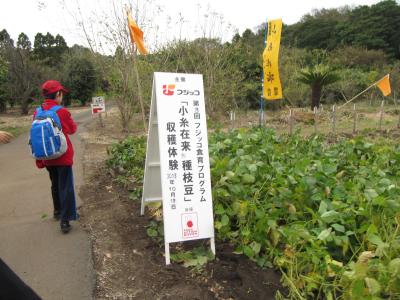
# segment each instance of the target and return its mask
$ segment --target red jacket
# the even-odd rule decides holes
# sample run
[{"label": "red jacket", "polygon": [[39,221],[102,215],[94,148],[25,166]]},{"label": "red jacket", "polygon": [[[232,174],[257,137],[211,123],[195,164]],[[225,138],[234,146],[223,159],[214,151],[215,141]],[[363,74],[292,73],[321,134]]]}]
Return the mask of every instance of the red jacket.
[{"label": "red jacket", "polygon": [[[67,152],[60,157],[56,159],[50,160],[36,160],[36,164],[38,168],[43,168],[46,166],[73,166],[73,159],[74,151],[73,146],[70,140],[69,136],[75,133],[77,129],[77,126],[73,119],[72,120],[71,114],[67,109],[63,107],[57,111],[57,115],[59,116],[62,127],[62,131],[66,137],[67,143]],[[42,107],[45,111],[57,105],[56,101],[49,99],[47,99],[43,102]],[[35,118],[36,112],[35,110],[34,116]]]}]

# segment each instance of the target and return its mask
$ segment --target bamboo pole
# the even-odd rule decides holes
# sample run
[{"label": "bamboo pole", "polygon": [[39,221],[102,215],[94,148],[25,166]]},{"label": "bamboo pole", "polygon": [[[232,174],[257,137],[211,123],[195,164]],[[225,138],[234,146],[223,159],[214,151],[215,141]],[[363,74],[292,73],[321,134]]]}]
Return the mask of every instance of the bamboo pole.
[{"label": "bamboo pole", "polygon": [[336,112],[335,105],[333,105],[332,108],[332,130],[335,135],[336,132]]},{"label": "bamboo pole", "polygon": [[[133,41],[131,41],[131,48],[132,54],[131,56],[135,74],[138,91],[138,96],[141,109],[142,118],[143,122],[144,130],[145,130],[145,134],[147,134],[147,124],[145,114],[144,102],[143,101],[141,86],[140,82],[138,69],[137,64],[137,58],[136,49],[133,43]],[[127,14],[127,17],[129,12],[127,8],[126,12]]]},{"label": "bamboo pole", "polygon": [[355,99],[357,98],[364,93],[376,85],[378,81],[374,83],[358,94],[346,102],[337,109],[339,109],[343,108],[346,105],[351,102]]},{"label": "bamboo pole", "polygon": [[379,130],[382,131],[382,123],[383,119],[384,107],[384,101],[385,103],[384,99],[381,103],[380,116],[379,126]]},{"label": "bamboo pole", "polygon": [[357,133],[356,132],[357,115],[356,108],[356,104],[354,104],[353,107],[353,134]]},{"label": "bamboo pole", "polygon": [[139,76],[136,59],[136,51],[135,49],[131,49],[134,50],[134,51],[132,55],[133,60],[134,68],[136,79],[138,91],[138,96],[141,109],[142,118],[143,122],[144,130],[145,130],[145,134],[147,134],[147,124],[145,114],[144,102],[143,101],[141,86]]}]

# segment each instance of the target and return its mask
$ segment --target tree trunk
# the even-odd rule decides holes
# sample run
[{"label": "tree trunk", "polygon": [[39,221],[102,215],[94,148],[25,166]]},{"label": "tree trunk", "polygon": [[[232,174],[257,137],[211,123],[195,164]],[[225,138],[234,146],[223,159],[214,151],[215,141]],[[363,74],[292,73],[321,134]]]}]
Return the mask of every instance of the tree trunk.
[{"label": "tree trunk", "polygon": [[7,105],[5,99],[4,102],[1,98],[0,100],[0,113],[8,111],[7,110]]},{"label": "tree trunk", "polygon": [[322,89],[322,86],[318,85],[314,85],[312,86],[311,103],[311,110],[313,111],[315,106],[316,107],[319,108],[320,101]]}]

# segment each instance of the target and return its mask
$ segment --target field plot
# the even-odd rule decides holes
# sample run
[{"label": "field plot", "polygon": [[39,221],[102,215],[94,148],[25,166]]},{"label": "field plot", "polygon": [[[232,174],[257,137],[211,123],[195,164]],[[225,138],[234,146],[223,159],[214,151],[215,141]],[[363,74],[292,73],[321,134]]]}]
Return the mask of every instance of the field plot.
[{"label": "field plot", "polygon": [[[283,295],[292,299],[374,299],[399,297],[400,275],[399,262],[400,247],[399,228],[400,224],[399,183],[400,165],[399,146],[395,141],[398,131],[369,131],[366,137],[347,134],[329,136],[276,134],[275,130],[262,128],[244,128],[231,131],[216,131],[210,135],[210,151],[215,221],[218,243],[228,243],[237,255],[243,254],[263,268],[274,268],[281,271],[283,284],[288,294],[279,292],[276,296]],[[115,175],[118,180],[133,185],[131,197],[136,199],[141,185],[142,165],[144,154],[144,139],[130,138],[123,143],[113,147],[108,164],[112,169],[122,171]],[[154,220],[146,232],[156,240],[162,238],[160,227],[161,213],[154,208],[152,215]],[[177,261],[184,261],[178,257]]]}]

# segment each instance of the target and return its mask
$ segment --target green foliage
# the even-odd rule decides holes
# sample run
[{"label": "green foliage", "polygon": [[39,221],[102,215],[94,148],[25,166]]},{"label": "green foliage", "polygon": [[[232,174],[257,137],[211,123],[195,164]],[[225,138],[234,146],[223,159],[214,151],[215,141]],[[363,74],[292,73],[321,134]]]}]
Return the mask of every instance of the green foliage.
[{"label": "green foliage", "polygon": [[20,35],[18,37],[17,44],[17,48],[18,48],[30,51],[31,49],[31,43],[28,37],[25,33],[20,33]]},{"label": "green foliage", "polygon": [[66,67],[66,77],[65,82],[66,86],[70,89],[70,97],[74,99],[79,99],[79,100],[83,106],[86,102],[90,100],[96,88],[96,74],[93,63],[88,59],[84,57],[76,57],[69,61]]},{"label": "green foliage", "polygon": [[191,268],[195,271],[199,272],[208,262],[214,259],[214,255],[209,248],[201,247],[197,247],[189,251],[180,251],[176,253],[171,253],[171,260],[178,263],[182,263],[186,267]]},{"label": "green foliage", "polygon": [[135,195],[139,200],[141,196],[144,172],[144,167],[146,151],[146,145],[144,137],[130,137],[119,143],[114,145],[107,151],[109,157],[105,164],[112,169],[117,173],[119,177],[125,178],[135,185]]},{"label": "green foliage", "polygon": [[398,46],[400,42],[400,34],[398,31],[398,24],[400,24],[400,6],[395,0],[385,0],[370,6],[358,6],[353,9],[346,7],[335,9],[328,9],[316,10],[311,14],[305,15],[300,22],[284,27],[286,33],[283,37],[283,43],[286,45],[312,49],[316,48],[332,50],[344,45],[370,49],[382,50],[393,57],[400,58],[400,50]]},{"label": "green foliage", "polygon": [[0,56],[0,112],[2,112],[6,111],[7,97],[7,91],[6,87],[8,71],[8,67],[5,60]]},{"label": "green foliage", "polygon": [[288,288],[292,299],[333,299],[342,294],[348,295],[348,299],[371,299],[375,297],[389,298],[399,296],[397,266],[400,253],[400,203],[400,190],[399,183],[400,165],[399,146],[383,142],[374,145],[361,138],[342,141],[337,144],[325,144],[318,136],[307,140],[300,137],[277,137],[273,131],[262,129],[253,129],[248,131],[242,130],[229,133],[216,133],[210,138],[210,149],[216,236],[237,245],[236,253],[242,253],[262,266],[272,263],[283,272],[283,282]]},{"label": "green foliage", "polygon": [[330,67],[322,64],[319,64],[312,67],[308,67],[303,69],[299,71],[300,76],[299,76],[298,80],[303,83],[312,86],[325,86],[333,83],[339,80],[338,74],[334,73]]},{"label": "green foliage", "polygon": [[62,62],[62,57],[66,50],[67,51],[68,47],[63,37],[57,34],[55,37],[48,32],[45,36],[41,33],[37,33],[34,39],[34,48],[33,52],[35,59],[48,66],[55,67],[60,66]]},{"label": "green foliage", "polygon": [[298,80],[303,83],[309,85],[311,88],[311,110],[315,107],[319,107],[320,102],[321,94],[323,87],[333,83],[339,80],[338,74],[333,71],[329,66],[322,64],[318,64],[311,67],[307,67],[299,71],[299,75]]}]

